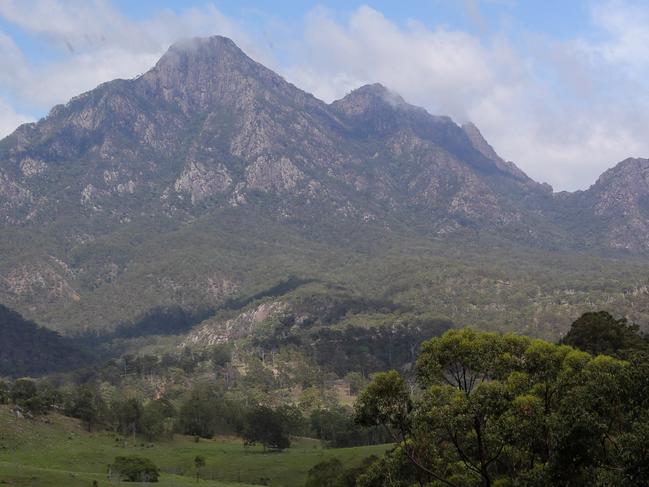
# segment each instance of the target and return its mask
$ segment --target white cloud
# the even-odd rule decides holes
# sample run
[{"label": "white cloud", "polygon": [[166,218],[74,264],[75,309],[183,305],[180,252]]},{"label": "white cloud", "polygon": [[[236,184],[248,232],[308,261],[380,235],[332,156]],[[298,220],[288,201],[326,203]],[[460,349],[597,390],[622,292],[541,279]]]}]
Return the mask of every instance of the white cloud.
[{"label": "white cloud", "polygon": [[619,0],[611,0],[598,5],[593,10],[593,20],[595,25],[601,29],[608,36],[604,42],[594,44],[591,49],[611,63],[628,68],[633,72],[646,71],[649,67],[649,53],[646,48],[649,43],[649,9],[646,4],[642,5],[623,2]]},{"label": "white cloud", "polygon": [[126,18],[107,1],[99,0],[86,1],[82,0],[0,0],[0,16],[28,32],[48,47],[58,52],[53,61],[33,64],[28,62],[10,38],[0,32],[0,81],[0,85],[33,104],[46,107],[63,102],[76,95],[93,88],[102,82],[116,78],[131,78],[149,69],[172,43],[182,38],[220,34],[233,38],[242,47],[263,58],[263,53],[248,37],[246,32],[212,5],[187,9],[179,14],[166,10],[159,11],[151,18],[139,21]]},{"label": "white cloud", "polygon": [[6,101],[0,98],[0,138],[1,138],[9,134],[18,126],[23,123],[31,122],[34,120],[29,116],[17,113],[13,109]]},{"label": "white cloud", "polygon": [[509,89],[516,89],[525,73],[513,62],[511,49],[504,43],[496,41],[485,46],[476,38],[464,32],[454,31],[441,27],[431,30],[414,21],[403,27],[394,24],[379,12],[368,7],[360,7],[345,24],[335,22],[325,10],[319,9],[313,12],[307,20],[304,34],[303,51],[293,66],[285,70],[286,75],[302,86],[329,101],[365,83],[382,82],[401,93],[413,103],[421,104],[438,113],[448,114],[460,119],[466,119],[470,108],[496,90],[503,96],[498,72],[503,66],[507,69]]},{"label": "white cloud", "polygon": [[[476,123],[501,155],[514,161],[537,180],[548,181],[558,189],[586,188],[608,167],[629,156],[649,157],[649,141],[645,128],[649,119],[649,97],[644,97],[635,68],[647,61],[647,23],[649,8],[631,7],[621,1],[597,5],[593,13],[595,27],[603,31],[599,45],[583,38],[560,42],[532,35],[512,41],[506,33],[480,37],[442,27],[431,29],[416,22],[398,25],[370,7],[361,7],[342,22],[325,9],[317,9],[306,19],[304,34],[291,66],[282,71],[288,79],[328,101],[335,99],[364,83],[380,82],[401,94],[409,102],[423,106],[433,113],[449,115],[460,123],[468,119]],[[632,69],[618,70],[622,63]],[[638,95],[629,100],[629,93]]]}]

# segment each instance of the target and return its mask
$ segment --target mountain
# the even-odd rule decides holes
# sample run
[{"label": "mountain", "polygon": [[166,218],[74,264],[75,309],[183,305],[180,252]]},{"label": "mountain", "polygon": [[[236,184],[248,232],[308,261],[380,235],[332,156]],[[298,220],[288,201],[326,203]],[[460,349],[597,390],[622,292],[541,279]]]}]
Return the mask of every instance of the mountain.
[{"label": "mountain", "polygon": [[36,124],[23,125],[0,145],[0,194],[3,198],[0,217],[8,225],[49,222],[62,216],[122,223],[142,214],[166,214],[188,219],[216,208],[247,206],[286,221],[306,221],[324,215],[360,221],[395,219],[417,222],[440,234],[467,228],[503,231],[538,239],[539,227],[548,238],[563,239],[563,231],[539,211],[553,199],[550,187],[535,183],[512,163],[502,160],[471,123],[460,127],[449,118],[431,115],[378,84],[361,87],[329,106],[295,87],[249,58],[230,39],[215,37],[182,42],[172,46],[155,67],[137,79],[111,81],[52,110],[48,117]]},{"label": "mountain", "polygon": [[629,251],[643,251],[649,248],[649,159],[628,158],[602,174],[588,190],[562,196],[564,205],[568,206],[577,237],[581,237],[584,246],[603,245],[610,248],[621,249]]},{"label": "mountain", "polygon": [[[491,283],[512,281],[511,260],[561,262],[563,257],[548,257],[545,252],[580,252],[586,255],[571,262],[590,262],[590,254],[614,249],[642,253],[649,247],[649,226],[642,210],[649,183],[640,177],[649,165],[646,160],[627,161],[605,174],[586,192],[554,194],[548,185],[536,183],[513,163],[501,159],[473,124],[458,125],[448,117],[430,115],[379,84],[363,86],[331,104],[324,103],[246,56],[231,40],[219,36],[178,42],[146,73],[134,79],[110,81],[51,110],[46,119],[22,126],[0,142],[0,300],[51,327],[74,332],[129,326],[156,309],[218,310],[232,302],[260,295],[289,279],[319,284],[318,292],[327,295],[331,286],[421,309],[431,289],[437,293],[434,303],[444,317],[460,323],[475,318],[493,324],[495,308],[477,298]],[[531,272],[527,302],[489,286],[488,293],[518,320],[529,315],[537,327],[544,314],[542,302],[552,303],[552,324],[561,302],[557,295],[574,296],[574,271],[585,280],[583,269],[556,268],[559,291],[542,279],[544,272]],[[620,308],[636,297],[624,295],[624,289],[643,289],[642,265],[620,263],[615,256],[601,264],[612,274],[620,275]],[[412,265],[419,280],[396,290],[392,284]],[[596,304],[601,289],[590,289],[589,296],[571,303],[577,309]],[[456,309],[445,296],[462,295],[475,308]],[[498,262],[498,275],[485,281],[485,262]],[[463,268],[460,280],[454,271]]]},{"label": "mountain", "polygon": [[7,224],[42,223],[63,214],[122,222],[142,213],[195,215],[214,207],[256,206],[273,217],[297,221],[327,211],[343,218],[382,219],[390,215],[414,215],[442,232],[470,225],[519,226],[529,216],[519,200],[547,196],[547,191],[511,164],[501,160],[472,126],[460,127],[447,117],[437,117],[409,104],[380,85],[365,86],[328,106],[250,59],[228,39],[216,37],[189,41],[172,46],[152,70],[134,80],[115,80],[54,109],[47,118],[36,124],[24,125],[3,142],[0,157],[3,162],[0,191],[4,199],[0,215]]}]

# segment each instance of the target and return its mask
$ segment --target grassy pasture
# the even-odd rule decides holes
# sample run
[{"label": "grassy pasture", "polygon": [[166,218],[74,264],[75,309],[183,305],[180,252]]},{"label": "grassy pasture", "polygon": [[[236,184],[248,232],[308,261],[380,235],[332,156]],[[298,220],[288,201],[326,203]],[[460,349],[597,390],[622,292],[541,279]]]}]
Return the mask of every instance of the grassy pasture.
[{"label": "grassy pasture", "polygon": [[7,407],[0,405],[0,485],[40,487],[69,486],[91,486],[96,479],[100,486],[118,484],[108,480],[107,467],[118,455],[140,455],[151,459],[163,472],[157,485],[182,487],[196,484],[193,461],[198,454],[206,458],[206,467],[202,469],[200,485],[222,487],[256,485],[291,487],[303,486],[308,471],[315,463],[336,456],[347,466],[352,466],[371,454],[379,455],[387,449],[386,445],[340,449],[325,449],[316,441],[309,439],[295,439],[291,448],[281,453],[264,453],[260,447],[244,448],[241,441],[235,438],[220,438],[196,442],[190,437],[177,436],[173,439],[150,444],[139,439],[126,438],[106,432],[87,433],[76,420],[53,414],[32,420],[15,418]]}]

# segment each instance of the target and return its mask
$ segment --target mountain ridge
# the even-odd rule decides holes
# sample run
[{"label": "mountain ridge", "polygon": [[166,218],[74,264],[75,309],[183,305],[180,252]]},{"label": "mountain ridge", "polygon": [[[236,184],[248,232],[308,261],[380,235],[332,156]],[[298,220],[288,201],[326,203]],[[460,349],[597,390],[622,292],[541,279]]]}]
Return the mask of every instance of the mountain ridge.
[{"label": "mountain ridge", "polygon": [[[643,197],[649,194],[649,181],[641,177],[649,163],[640,159],[608,174],[583,193],[553,193],[550,186],[535,182],[513,163],[503,160],[472,124],[457,125],[450,117],[432,115],[379,84],[366,85],[327,105],[245,55],[231,40],[219,36],[175,43],[151,70],[131,80],[113,80],[56,107],[42,121],[22,126],[0,142],[0,220],[3,255],[0,259],[0,298],[30,317],[56,327],[76,313],[75,326],[80,329],[95,326],[84,321],[90,310],[104,324],[130,321],[150,309],[163,306],[217,307],[225,301],[270,287],[290,275],[305,279],[320,278],[327,266],[318,252],[340,259],[340,265],[372,254],[380,266],[385,241],[427,247],[432,242],[500,242],[496,245],[566,252],[624,252],[642,254],[649,250],[649,233]],[[139,291],[143,303],[126,305],[112,318],[101,303],[122,303]],[[284,238],[287,245],[274,248],[275,240]],[[250,246],[259,257],[245,253]],[[195,265],[183,261],[191,254]]]},{"label": "mountain ridge", "polygon": [[[400,190],[410,191],[408,205],[435,207],[456,220],[488,220],[499,225],[523,220],[526,215],[499,200],[508,200],[513,187],[500,191],[471,174],[476,171],[510,176],[524,187],[523,199],[547,199],[550,187],[532,180],[512,162],[502,160],[471,122],[461,127],[447,117],[430,115],[379,84],[366,85],[327,105],[246,56],[230,39],[218,36],[186,40],[173,45],[151,70],[134,79],[109,81],[55,109],[39,123],[23,126],[2,142],[14,141],[13,147],[1,154],[4,172],[0,173],[0,195],[4,197],[4,222],[17,223],[33,219],[47,194],[37,195],[29,182],[45,172],[53,162],[88,158],[103,168],[102,181],[89,181],[80,191],[81,206],[98,209],[92,204],[116,193],[123,196],[135,193],[142,186],[158,185],[166,170],[176,174],[173,183],[158,189],[160,200],[189,198],[192,205],[223,194],[233,206],[247,201],[246,190],[281,193],[294,191],[310,200],[317,196],[324,170],[344,184],[326,188],[329,199],[342,211],[354,194],[371,188],[380,205],[398,203],[386,193],[398,183],[386,174],[359,174],[358,167],[381,152],[388,158],[397,159],[403,152],[428,151],[428,155],[410,154],[410,158],[435,158],[424,167],[416,167]],[[386,140],[383,149],[372,155],[357,139]],[[302,148],[302,154],[278,154],[277,143]],[[219,127],[220,119],[228,116],[238,118],[235,128]],[[356,208],[356,216],[374,218],[376,208]],[[283,111],[292,127],[272,122]],[[104,167],[120,157],[129,163],[119,168]],[[172,158],[184,158],[182,170],[172,162]],[[434,164],[439,177],[424,173]],[[438,186],[454,194],[439,196]],[[198,134],[187,135],[188,127],[198,128]],[[235,174],[237,166],[245,166],[245,174]],[[450,172],[458,184],[442,178]],[[239,132],[228,140],[227,129]],[[304,171],[306,166],[319,172],[314,175]],[[176,210],[183,202],[171,202]],[[38,155],[28,154],[30,145]],[[48,146],[48,138],[59,137]],[[394,170],[404,171],[403,163]],[[335,150],[347,144],[346,151]]]}]

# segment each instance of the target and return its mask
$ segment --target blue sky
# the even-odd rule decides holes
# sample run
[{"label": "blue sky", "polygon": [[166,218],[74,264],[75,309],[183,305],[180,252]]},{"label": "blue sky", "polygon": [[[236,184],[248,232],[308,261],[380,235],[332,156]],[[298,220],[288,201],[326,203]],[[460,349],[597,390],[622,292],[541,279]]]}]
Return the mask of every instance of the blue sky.
[{"label": "blue sky", "polygon": [[[576,30],[588,30],[590,26],[589,18],[591,3],[583,0],[546,0],[469,2],[460,0],[422,0],[400,1],[388,0],[368,2],[348,1],[304,2],[304,1],[215,1],[214,4],[223,12],[232,17],[254,21],[249,17],[276,17],[285,21],[299,22],[313,7],[324,6],[342,13],[353,11],[364,5],[368,5],[380,11],[394,21],[403,22],[412,19],[417,19],[430,26],[445,24],[453,28],[476,31],[480,29],[475,17],[476,10],[489,24],[499,24],[504,16],[516,21],[525,27],[555,36],[573,36]],[[156,9],[169,9],[179,13],[191,6],[198,7],[204,5],[206,1],[152,0],[118,0],[113,3],[129,17],[145,19]]]},{"label": "blue sky", "polygon": [[296,85],[329,102],[364,83],[381,82],[411,102],[438,114],[451,115],[457,122],[473,121],[502,156],[515,162],[535,179],[550,182],[556,190],[586,188],[604,170],[628,156],[649,157],[649,87],[646,81],[649,68],[649,0],[449,0],[301,2],[297,1],[137,0],[0,0],[0,137],[9,133],[20,123],[39,119],[54,105],[116,77],[129,78],[147,70],[175,39],[218,34],[230,36],[253,58],[274,69]]}]

